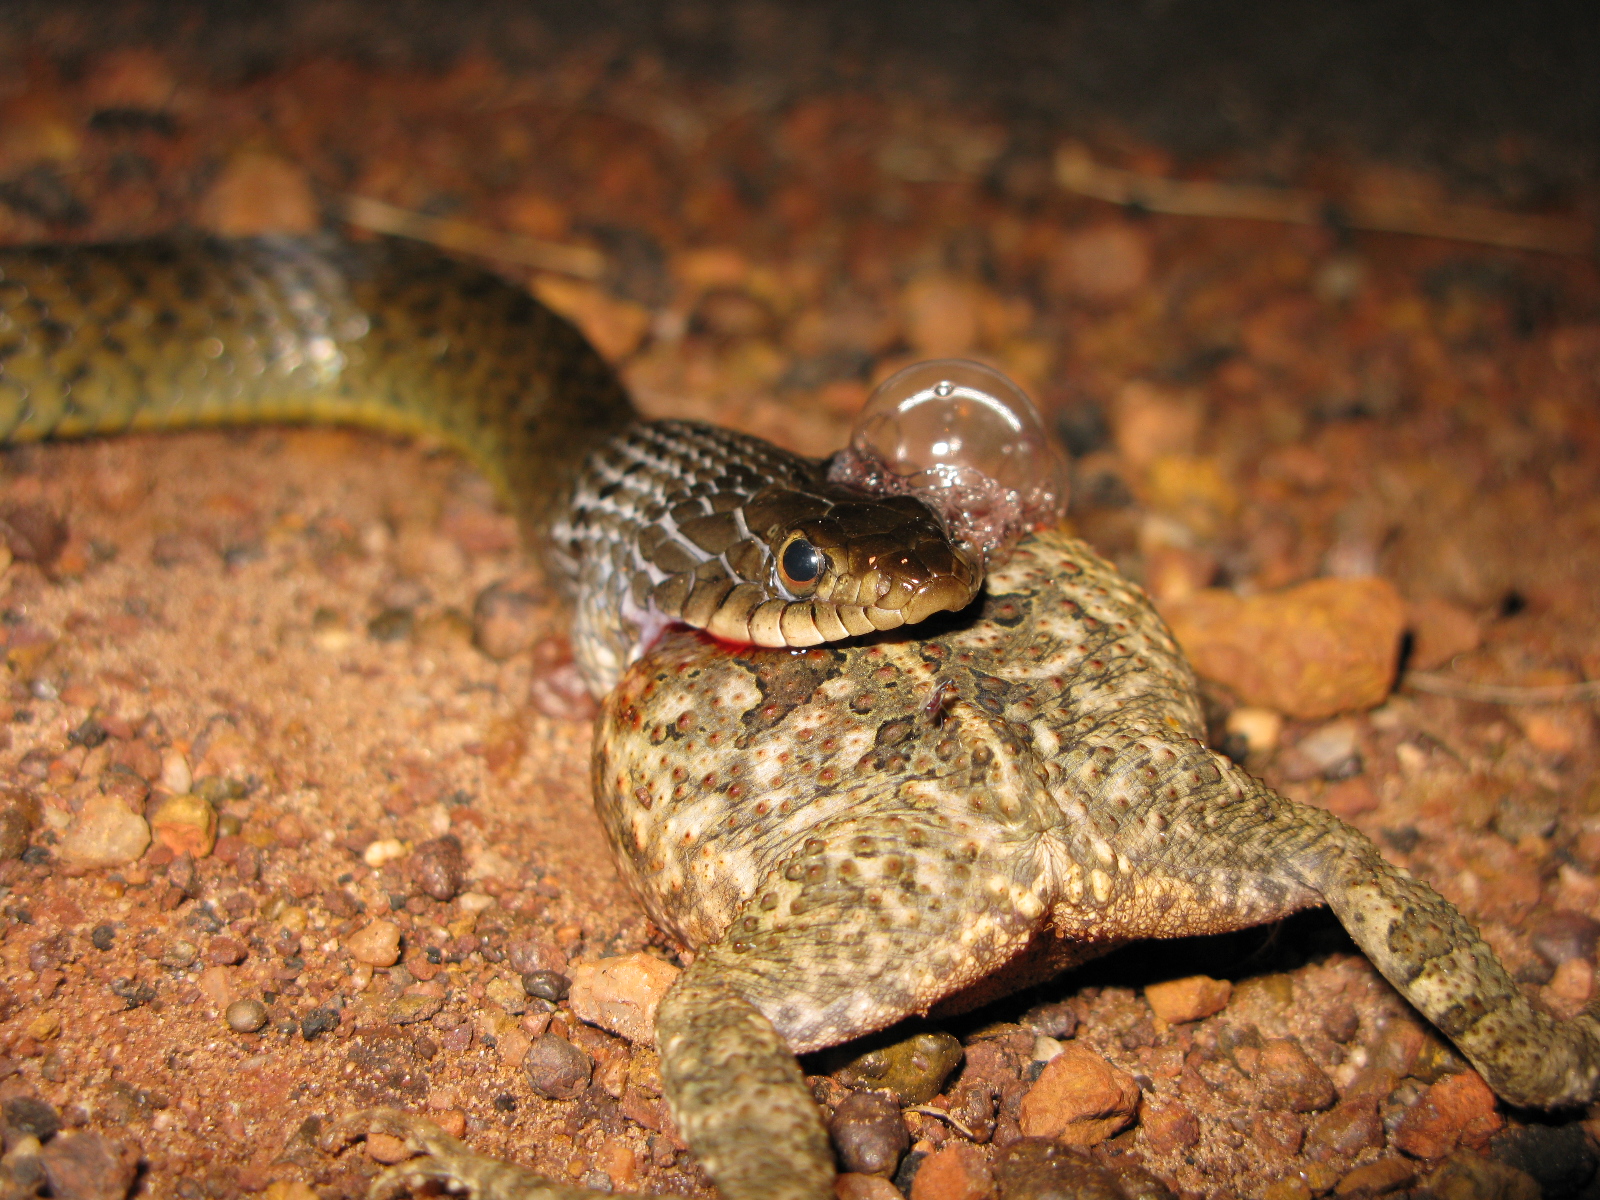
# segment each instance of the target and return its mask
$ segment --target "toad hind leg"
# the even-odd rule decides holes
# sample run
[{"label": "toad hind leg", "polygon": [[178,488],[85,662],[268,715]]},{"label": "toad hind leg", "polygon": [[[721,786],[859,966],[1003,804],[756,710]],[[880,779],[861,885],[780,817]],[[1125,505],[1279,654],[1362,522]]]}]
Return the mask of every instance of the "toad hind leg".
[{"label": "toad hind leg", "polygon": [[1600,1027],[1589,1010],[1562,1021],[1535,1007],[1472,926],[1457,909],[1426,884],[1407,877],[1385,860],[1368,838],[1323,812],[1305,809],[1302,819],[1319,821],[1326,829],[1301,858],[1301,865],[1355,941],[1390,982],[1462,1051],[1498,1095],[1514,1104],[1551,1108],[1588,1103],[1600,1088]]}]

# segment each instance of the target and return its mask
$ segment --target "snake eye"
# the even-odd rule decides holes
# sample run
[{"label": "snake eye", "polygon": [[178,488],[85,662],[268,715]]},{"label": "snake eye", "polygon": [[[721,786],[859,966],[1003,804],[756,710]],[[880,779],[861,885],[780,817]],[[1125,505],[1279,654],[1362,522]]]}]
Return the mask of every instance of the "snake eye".
[{"label": "snake eye", "polygon": [[827,561],[822,551],[802,536],[795,536],[784,547],[779,557],[779,574],[784,585],[796,592],[809,591],[821,577]]}]

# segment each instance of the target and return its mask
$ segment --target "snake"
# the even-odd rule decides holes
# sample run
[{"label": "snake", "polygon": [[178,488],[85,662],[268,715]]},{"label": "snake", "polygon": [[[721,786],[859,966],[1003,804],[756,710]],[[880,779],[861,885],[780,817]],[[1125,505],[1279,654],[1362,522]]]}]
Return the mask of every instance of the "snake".
[{"label": "snake", "polygon": [[0,249],[0,442],[14,443],[135,431],[268,423],[340,424],[436,438],[462,451],[495,483],[571,608],[574,657],[592,693],[601,697],[665,629],[680,623],[732,644],[803,648],[900,627],[971,603],[982,582],[983,556],[950,532],[942,518],[914,495],[879,495],[829,480],[827,460],[809,459],[749,434],[698,422],[642,419],[617,376],[574,325],[502,277],[401,239],[351,240],[319,235],[229,239],[194,237],[79,246],[51,245]]}]

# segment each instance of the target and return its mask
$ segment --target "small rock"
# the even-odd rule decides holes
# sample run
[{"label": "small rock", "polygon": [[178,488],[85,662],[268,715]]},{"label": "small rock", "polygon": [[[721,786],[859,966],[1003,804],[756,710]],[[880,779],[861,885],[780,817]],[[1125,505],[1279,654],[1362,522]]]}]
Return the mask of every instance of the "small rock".
[{"label": "small rock", "polygon": [[1225,730],[1230,739],[1237,739],[1246,759],[1262,760],[1274,751],[1280,742],[1283,728],[1283,717],[1271,709],[1242,706],[1232,710],[1227,717]]},{"label": "small rock", "polygon": [[452,900],[459,892],[465,877],[466,868],[460,841],[451,833],[419,844],[412,855],[412,870],[418,885],[425,894],[441,902]]},{"label": "small rock", "polygon": [[1407,604],[1407,623],[1412,636],[1410,667],[1421,670],[1433,670],[1444,666],[1457,656],[1474,650],[1482,643],[1483,629],[1473,614],[1460,606],[1438,597],[1431,596]]},{"label": "small rock", "polygon": [[970,1142],[952,1141],[923,1160],[914,1177],[909,1200],[992,1200],[996,1193],[993,1173],[984,1152]]},{"label": "small rock", "polygon": [[1341,1196],[1356,1193],[1380,1196],[1410,1185],[1416,1179],[1415,1165],[1400,1157],[1389,1157],[1365,1164],[1345,1174],[1334,1188],[1334,1195]]},{"label": "small rock", "polygon": [[52,1106],[37,1097],[23,1095],[7,1098],[0,1107],[8,1133],[31,1136],[42,1142],[48,1142],[61,1128],[61,1118]]},{"label": "small rock", "polygon": [[1140,1089],[1132,1077],[1081,1045],[1070,1043],[1046,1065],[1038,1080],[1022,1099],[1019,1116],[1022,1132],[1029,1137],[1050,1137],[1069,1145],[1090,1146],[1107,1139],[1130,1123],[1140,1100]]},{"label": "small rock", "polygon": [[1145,999],[1157,1016],[1171,1026],[1199,1020],[1219,1012],[1227,1005],[1232,993],[1232,982],[1199,975],[1150,985],[1145,988]]},{"label": "small rock", "polygon": [[506,946],[506,963],[514,971],[522,975],[541,973],[556,974],[566,972],[568,958],[553,941],[538,935],[526,935],[510,940]]},{"label": "small rock", "polygon": [[1199,1142],[1200,1130],[1198,1118],[1188,1106],[1178,1100],[1158,1105],[1146,1105],[1141,1112],[1139,1134],[1140,1140],[1156,1154],[1170,1154],[1189,1149]]},{"label": "small rock", "polygon": [[1342,819],[1349,820],[1359,815],[1375,810],[1379,804],[1379,798],[1369,778],[1365,774],[1327,784],[1320,795],[1311,801]]},{"label": "small rock", "polygon": [[1161,457],[1171,455],[1192,455],[1195,451],[1204,414],[1203,396],[1195,390],[1178,390],[1142,380],[1133,380],[1123,385],[1114,400],[1110,416],[1116,448],[1130,465],[1142,469]]},{"label": "small rock", "polygon": [[235,938],[224,936],[218,936],[213,938],[207,947],[205,957],[208,963],[215,966],[232,966],[244,961],[248,954],[248,950],[244,943]]},{"label": "small rock", "polygon": [[1133,296],[1147,284],[1151,267],[1149,233],[1124,220],[1094,225],[1066,236],[1053,257],[1050,272],[1051,280],[1067,298],[1109,305]]},{"label": "small rock", "polygon": [[254,999],[239,999],[228,1005],[224,1014],[225,1019],[230,1028],[236,1032],[249,1033],[258,1031],[266,1024],[269,1015],[266,1007],[261,1001]]},{"label": "small rock", "polygon": [[977,288],[966,280],[942,273],[919,275],[906,285],[900,298],[907,339],[920,357],[932,359],[964,356],[974,347],[978,339],[981,298]]},{"label": "small rock", "polygon": [[1354,1038],[1360,1027],[1359,1015],[1353,1005],[1348,1001],[1341,998],[1330,1002],[1322,1014],[1321,1023],[1323,1031],[1331,1040],[1342,1045],[1348,1043]]},{"label": "small rock", "polygon": [[1370,1092],[1349,1096],[1316,1119],[1308,1131],[1302,1148],[1306,1156],[1316,1161],[1323,1161],[1334,1158],[1351,1159],[1367,1149],[1381,1149],[1385,1144],[1385,1130],[1377,1110],[1379,1096]]},{"label": "small rock", "polygon": [[1460,1145],[1480,1151],[1505,1122],[1496,1109],[1496,1097],[1477,1072],[1469,1071],[1446,1077],[1431,1085],[1420,1101],[1405,1112],[1391,1139],[1394,1147],[1415,1158],[1436,1159],[1448,1155]]},{"label": "small rock", "polygon": [[567,997],[571,988],[571,980],[566,976],[550,970],[536,970],[522,974],[521,981],[526,995],[547,1001],[552,1004],[557,1004]]},{"label": "small rock", "polygon": [[893,1044],[875,1048],[859,1056],[834,1075],[847,1086],[892,1092],[901,1105],[924,1104],[939,1093],[945,1081],[961,1062],[964,1052],[958,1040],[945,1032],[920,1032]]},{"label": "small rock", "polygon": [[901,1192],[889,1181],[879,1176],[845,1172],[835,1177],[834,1186],[835,1200],[903,1200]]},{"label": "small rock", "polygon": [[515,589],[504,581],[491,584],[478,594],[473,607],[473,641],[480,651],[495,661],[504,661],[530,648],[538,636],[541,624],[540,606],[535,596],[526,591]]},{"label": "small rock", "polygon": [[100,795],[89,798],[67,829],[58,849],[59,860],[69,869],[88,870],[124,866],[140,858],[151,843],[150,827],[144,818],[131,812],[121,800],[112,796]]},{"label": "small rock", "polygon": [[573,968],[568,1003],[572,1011],[581,1019],[617,1034],[636,1044],[653,1045],[656,1009],[661,998],[680,973],[679,969],[646,953],[635,953],[590,963],[580,964]]},{"label": "small rock", "polygon": [[1424,1194],[1454,1200],[1539,1200],[1542,1194],[1538,1182],[1528,1174],[1513,1167],[1468,1153],[1458,1151],[1422,1180],[1420,1189]]},{"label": "small rock", "polygon": [[246,149],[234,155],[208,189],[200,205],[201,222],[212,232],[224,236],[248,236],[273,233],[310,233],[320,225],[320,216],[308,177],[301,167],[275,154]]},{"label": "small rock", "polygon": [[160,779],[166,789],[176,794],[189,793],[193,783],[192,774],[186,756],[180,751],[174,748],[169,748],[161,755]]},{"label": "small rock", "polygon": [[399,960],[401,933],[399,926],[393,922],[378,919],[345,939],[345,948],[356,961],[374,967],[391,967]]},{"label": "small rock", "polygon": [[528,1010],[528,993],[520,980],[513,980],[503,977],[495,977],[485,987],[485,995],[488,1000],[513,1016],[520,1016]]},{"label": "small rock", "polygon": [[1113,1174],[1058,1142],[1032,1137],[1015,1141],[1003,1150],[993,1168],[1000,1195],[1007,1200],[1055,1200],[1059,1197],[1074,1200],[1125,1200],[1126,1194]]},{"label": "small rock", "polygon": [[0,861],[17,859],[27,850],[32,829],[39,819],[39,806],[37,800],[28,793],[19,789],[7,788],[0,791]]},{"label": "small rock", "polygon": [[162,966],[172,970],[183,970],[193,964],[199,956],[198,948],[186,941],[175,940],[164,947],[159,959]]},{"label": "small rock", "polygon": [[67,522],[44,502],[8,503],[0,507],[0,535],[14,559],[49,566],[59,556],[69,537]]},{"label": "small rock", "polygon": [[133,1185],[139,1154],[132,1146],[110,1140],[93,1131],[73,1131],[56,1136],[40,1151],[39,1158],[50,1186],[50,1194],[58,1200],[124,1200]]},{"label": "small rock", "polygon": [[338,1027],[340,1020],[340,1012],[335,1008],[325,1006],[311,1009],[302,1018],[300,1024],[302,1036],[306,1041],[312,1041]]},{"label": "small rock", "polygon": [[365,1152],[370,1159],[385,1165],[392,1165],[404,1161],[414,1153],[405,1139],[382,1133],[368,1133],[364,1141]]},{"label": "small rock", "polygon": [[1600,923],[1581,913],[1560,909],[1544,915],[1534,921],[1529,932],[1529,939],[1535,951],[1550,964],[1557,967],[1571,960],[1580,959],[1592,960],[1600,934]]},{"label": "small rock", "polygon": [[910,1144],[909,1135],[898,1104],[884,1092],[851,1092],[836,1108],[829,1124],[830,1135],[841,1167],[847,1171],[871,1175],[891,1176]]},{"label": "small rock", "polygon": [[1251,1072],[1259,1089],[1259,1103],[1266,1109],[1304,1113],[1325,1110],[1334,1103],[1337,1093],[1331,1080],[1293,1038],[1269,1039],[1263,1043],[1255,1069]]},{"label": "small rock", "polygon": [[1353,720],[1339,720],[1325,724],[1301,738],[1284,758],[1282,768],[1289,779],[1299,780],[1321,777],[1335,779],[1347,778],[1360,773],[1360,726]]},{"label": "small rock", "polygon": [[397,1025],[407,1025],[429,1020],[443,1007],[443,1000],[440,996],[428,994],[406,993],[395,999],[389,1007],[387,1015],[389,1020]]},{"label": "small rock", "polygon": [[1243,597],[1221,589],[1207,589],[1163,607],[1163,614],[1200,674],[1226,686],[1248,704],[1270,708],[1296,718],[1319,719],[1380,704],[1393,684],[1404,620],[1404,605],[1392,584],[1380,578],[1316,579],[1281,592]]},{"label": "small rock", "polygon": [[572,1099],[582,1093],[588,1085],[593,1069],[593,1062],[588,1055],[554,1034],[546,1033],[531,1044],[523,1061],[523,1068],[534,1091],[550,1099]]},{"label": "small rock", "polygon": [[1070,1003],[1062,1001],[1037,1005],[1024,1015],[1023,1024],[1038,1035],[1062,1039],[1071,1038],[1076,1031],[1079,1021],[1077,1013]]}]

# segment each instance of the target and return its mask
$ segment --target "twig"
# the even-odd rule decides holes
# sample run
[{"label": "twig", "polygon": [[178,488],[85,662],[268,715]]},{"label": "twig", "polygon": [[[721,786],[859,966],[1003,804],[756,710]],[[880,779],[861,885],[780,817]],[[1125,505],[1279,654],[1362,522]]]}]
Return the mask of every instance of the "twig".
[{"label": "twig", "polygon": [[1452,698],[1485,703],[1509,705],[1548,705],[1600,701],[1600,680],[1591,680],[1574,683],[1540,686],[1518,686],[1475,683],[1427,672],[1407,671],[1403,677],[1403,684],[1416,690]]},{"label": "twig", "polygon": [[473,223],[451,218],[432,217],[363,196],[344,196],[341,201],[341,214],[350,224],[377,232],[409,238],[447,249],[531,267],[538,270],[596,281],[605,275],[608,261],[600,251],[587,247],[545,241],[517,234],[501,233]]},{"label": "twig", "polygon": [[903,1111],[920,1113],[941,1119],[970,1141],[978,1141],[976,1135],[960,1121],[951,1114],[945,1111],[930,1105],[909,1105]]},{"label": "twig", "polygon": [[1596,230],[1585,221],[1523,214],[1466,205],[1355,197],[1340,201],[1306,190],[1202,181],[1187,181],[1147,175],[1097,164],[1081,146],[1065,145],[1058,150],[1055,162],[1055,181],[1066,190],[1121,205],[1172,214],[1243,219],[1307,225],[1326,224],[1367,231],[1416,235],[1570,256],[1593,257],[1597,250]]}]

